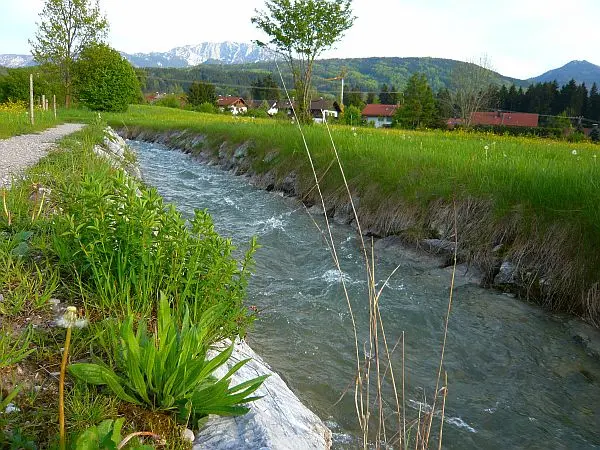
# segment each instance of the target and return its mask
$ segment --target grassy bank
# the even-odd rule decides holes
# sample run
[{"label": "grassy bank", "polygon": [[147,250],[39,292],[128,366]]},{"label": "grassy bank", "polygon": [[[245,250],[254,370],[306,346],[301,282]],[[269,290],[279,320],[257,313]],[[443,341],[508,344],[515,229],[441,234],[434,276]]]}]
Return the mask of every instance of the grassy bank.
[{"label": "grassy bank", "polygon": [[[210,374],[225,361],[231,348],[208,363],[206,353],[213,343],[245,332],[255,315],[242,304],[254,247],[251,242],[244,260],[233,259],[231,243],[215,233],[210,217],[200,210],[189,224],[154,191],[91,151],[103,138],[102,124],[96,123],[62,141],[59,147],[27,172],[26,177],[0,192],[0,329],[0,406],[14,411],[0,415],[0,448],[58,448],[63,410],[66,426],[66,441],[69,448],[107,448],[99,441],[107,437],[115,447],[129,432],[152,432],[165,442],[165,448],[189,448],[181,437],[182,426],[197,429],[199,420],[210,413],[239,414],[262,379],[231,388],[227,377],[217,381]],[[124,448],[144,448],[136,438]],[[68,367],[66,383],[61,380]],[[64,404],[59,392],[64,387]]]},{"label": "grassy bank", "polygon": [[[598,324],[600,316],[600,294],[597,275],[600,271],[600,205],[598,147],[590,144],[572,144],[547,140],[435,131],[418,132],[332,127],[333,138],[338,148],[351,189],[360,199],[359,213],[364,227],[380,234],[398,234],[417,243],[422,238],[451,238],[455,209],[457,213],[459,246],[465,258],[475,262],[482,270],[490,284],[502,260],[511,261],[518,269],[517,277],[522,293],[552,309],[572,312]],[[315,197],[310,169],[297,128],[290,124],[266,120],[219,116],[162,108],[136,106],[125,114],[105,115],[114,127],[155,131],[184,130],[205,137],[202,141],[173,137],[170,143],[184,145],[193,141],[194,151],[223,149],[232,153],[240,143],[251,142],[250,153],[254,172],[274,171],[280,180],[292,171],[297,174],[299,194],[310,203]],[[327,131],[324,127],[312,126],[305,129],[308,145],[312,152],[329,205],[340,206],[346,201],[339,171],[336,167]],[[73,112],[73,119],[82,120],[78,112]]]},{"label": "grassy bank", "polygon": [[26,104],[22,102],[16,102],[14,103],[8,103],[0,104],[0,139],[3,139],[18,135],[37,132],[57,125],[64,122],[62,109],[57,111],[57,117],[55,120],[53,111],[44,111],[37,107],[34,112],[34,125],[31,125],[29,116]]}]

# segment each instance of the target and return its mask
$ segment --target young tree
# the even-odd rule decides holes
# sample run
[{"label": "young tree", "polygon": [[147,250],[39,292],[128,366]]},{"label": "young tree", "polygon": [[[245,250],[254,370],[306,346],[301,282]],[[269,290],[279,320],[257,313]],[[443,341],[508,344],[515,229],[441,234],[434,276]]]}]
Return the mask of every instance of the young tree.
[{"label": "young tree", "polygon": [[404,102],[402,107],[398,108],[395,117],[396,123],[402,127],[407,128],[417,128],[430,127],[435,124],[435,100],[431,89],[424,74],[417,74],[411,76],[404,91]]},{"label": "young tree", "polygon": [[193,106],[199,106],[205,103],[216,105],[217,97],[215,87],[212,83],[197,82],[193,82],[190,86],[187,97],[188,99],[188,103]]},{"label": "young tree", "polygon": [[353,126],[358,126],[362,124],[362,120],[361,111],[357,106],[353,105],[349,105],[344,111],[342,117],[343,123]]},{"label": "young tree", "polygon": [[376,103],[376,94],[373,92],[368,92],[367,95],[366,103],[368,104],[372,104]]},{"label": "young tree", "polygon": [[312,120],[309,112],[313,65],[316,57],[340,40],[346,30],[351,27],[355,19],[351,10],[351,0],[265,0],[266,11],[255,11],[257,15],[251,18],[252,23],[267,34],[276,52],[283,56],[289,67],[292,74],[294,87],[297,95],[298,109],[297,113],[300,119],[306,123]]},{"label": "young tree", "polygon": [[70,106],[71,101],[72,73],[73,65],[82,50],[91,44],[101,42],[105,39],[108,29],[108,23],[105,17],[101,15],[98,0],[46,0],[40,16],[41,22],[37,24],[38,28],[34,40],[29,41],[34,59],[41,64],[50,64],[58,69],[64,86],[66,107]]},{"label": "young tree", "polygon": [[485,55],[477,61],[470,61],[466,63],[460,63],[456,64],[452,72],[452,82],[454,94],[454,103],[457,107],[464,124],[468,127],[470,126],[472,114],[488,106],[492,91],[489,87],[494,84],[494,77],[489,59]]},{"label": "young tree", "polygon": [[110,111],[119,112],[126,111],[129,105],[138,99],[140,91],[140,85],[136,74],[130,63],[121,56],[119,52],[104,44],[93,44],[83,49],[73,67],[74,89],[82,104],[95,111]]}]

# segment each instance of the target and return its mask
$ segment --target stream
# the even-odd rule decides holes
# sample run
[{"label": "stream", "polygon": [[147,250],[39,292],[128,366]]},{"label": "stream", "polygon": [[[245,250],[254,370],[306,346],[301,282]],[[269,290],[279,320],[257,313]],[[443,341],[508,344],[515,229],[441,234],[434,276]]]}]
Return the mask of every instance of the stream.
[{"label": "stream", "polygon": [[[261,312],[247,339],[252,346],[279,373],[303,402],[323,419],[333,432],[334,448],[357,448],[358,429],[353,396],[353,381],[356,370],[354,336],[347,304],[325,240],[300,202],[277,193],[262,191],[248,184],[248,179],[197,162],[191,156],[154,144],[132,141],[146,183],[156,187],[167,202],[173,202],[186,217],[191,217],[194,209],[207,209],[213,217],[217,231],[243,250],[255,234],[261,247],[255,255],[256,266],[248,287],[248,305],[255,305]],[[502,293],[480,288],[461,269],[455,287],[444,365],[449,380],[442,445],[448,449],[560,449],[600,448],[600,361],[588,355],[575,339],[568,324],[574,319],[551,313]],[[380,287],[391,272],[398,267],[379,300],[388,340],[392,348],[405,332],[405,377],[408,414],[416,418],[420,404],[434,392],[452,271],[440,268],[437,259],[399,247],[376,251],[376,276]],[[356,318],[361,351],[366,338],[368,314],[367,287],[364,263],[355,231],[347,225],[332,224],[332,230]],[[397,348],[392,357],[397,371],[401,366],[401,352]],[[314,218],[321,228],[325,225],[323,217]],[[341,395],[350,386],[348,393],[338,402]]]}]

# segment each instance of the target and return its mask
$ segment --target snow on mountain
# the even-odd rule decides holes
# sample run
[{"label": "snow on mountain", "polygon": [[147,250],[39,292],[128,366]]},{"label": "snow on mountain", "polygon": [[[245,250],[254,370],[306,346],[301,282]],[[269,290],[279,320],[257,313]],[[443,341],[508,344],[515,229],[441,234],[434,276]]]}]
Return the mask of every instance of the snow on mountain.
[{"label": "snow on mountain", "polygon": [[196,45],[189,45],[172,49],[166,52],[139,53],[131,54],[122,53],[134,66],[143,67],[187,67],[205,63],[237,64],[257,62],[272,59],[272,56],[265,50],[253,44],[232,42],[212,43],[206,42]]},{"label": "snow on mountain", "polygon": [[11,68],[23,67],[35,65],[35,64],[31,55],[4,54],[3,54],[0,57],[0,66]]},{"label": "snow on mountain", "polygon": [[[130,54],[122,52],[120,53],[136,67],[189,67],[204,63],[237,64],[258,62],[273,59],[272,55],[264,49],[253,44],[233,42],[216,43],[206,42],[196,45],[189,45],[174,48],[166,52],[136,53]],[[33,59],[30,55],[11,55],[0,55],[0,65],[11,68],[28,66],[34,64]]]}]

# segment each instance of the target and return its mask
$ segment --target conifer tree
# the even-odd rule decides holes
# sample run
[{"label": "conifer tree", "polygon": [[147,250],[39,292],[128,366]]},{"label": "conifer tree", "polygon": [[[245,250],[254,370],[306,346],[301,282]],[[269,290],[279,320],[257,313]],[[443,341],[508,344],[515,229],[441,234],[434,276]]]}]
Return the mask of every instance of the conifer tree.
[{"label": "conifer tree", "polygon": [[403,93],[404,97],[404,103],[397,111],[395,117],[396,124],[405,128],[419,128],[432,127],[435,123],[435,100],[431,89],[424,74],[413,74],[409,79],[406,87]]}]

